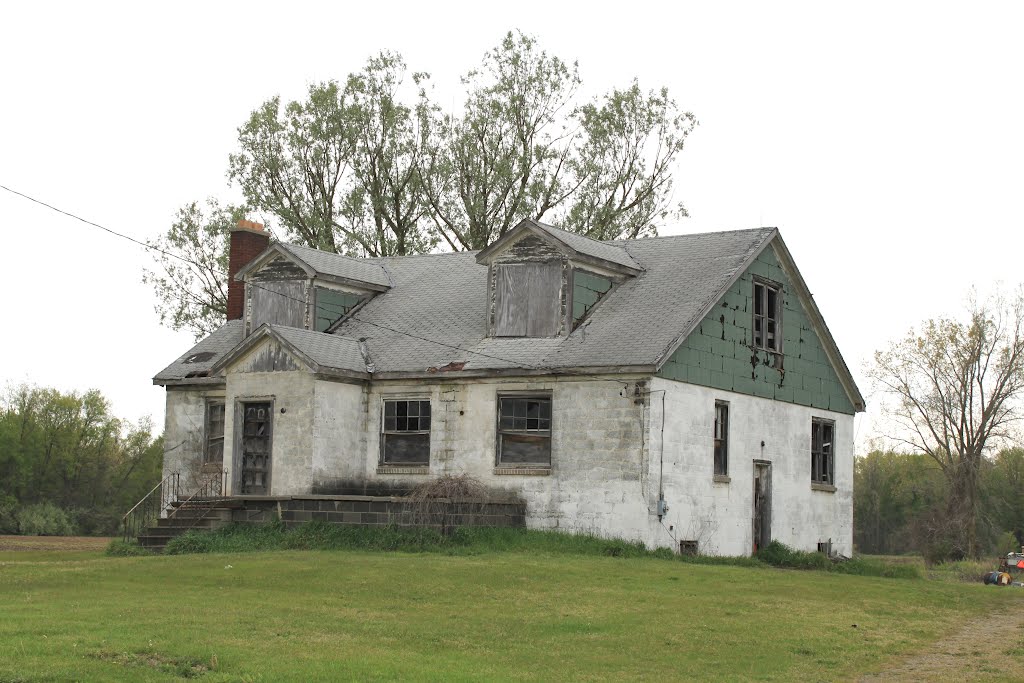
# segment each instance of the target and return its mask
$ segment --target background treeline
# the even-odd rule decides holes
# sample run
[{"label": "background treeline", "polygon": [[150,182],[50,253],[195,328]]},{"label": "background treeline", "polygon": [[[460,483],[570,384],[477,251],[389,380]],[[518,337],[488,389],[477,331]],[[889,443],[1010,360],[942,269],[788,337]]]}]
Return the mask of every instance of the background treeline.
[{"label": "background treeline", "polygon": [[[948,479],[933,458],[923,454],[908,454],[874,451],[855,460],[854,485],[854,541],[858,552],[872,554],[893,554],[920,553],[933,562],[960,558],[956,544],[957,524],[950,512],[950,496]],[[980,463],[977,536],[982,553],[1000,554],[1019,549],[1024,539],[1024,448],[1016,447],[1003,450]]]},{"label": "background treeline", "polygon": [[83,393],[63,393],[54,389],[23,385],[9,388],[0,400],[0,533],[47,535],[108,535],[116,533],[122,515],[160,480],[164,439],[152,436],[152,426],[147,418],[135,425],[111,415],[109,402],[96,390]]}]

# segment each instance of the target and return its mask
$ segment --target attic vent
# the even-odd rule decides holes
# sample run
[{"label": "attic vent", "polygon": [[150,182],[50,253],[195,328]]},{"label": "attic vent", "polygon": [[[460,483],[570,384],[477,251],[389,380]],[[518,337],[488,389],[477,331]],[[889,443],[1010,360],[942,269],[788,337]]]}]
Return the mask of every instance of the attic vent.
[{"label": "attic vent", "polygon": [[198,352],[187,357],[182,363],[189,364],[208,361],[215,357],[215,352]]}]

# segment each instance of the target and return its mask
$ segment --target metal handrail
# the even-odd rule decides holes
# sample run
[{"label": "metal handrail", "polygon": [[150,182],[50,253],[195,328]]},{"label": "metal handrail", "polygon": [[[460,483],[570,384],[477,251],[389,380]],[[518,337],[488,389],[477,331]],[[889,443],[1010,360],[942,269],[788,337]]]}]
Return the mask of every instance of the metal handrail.
[{"label": "metal handrail", "polygon": [[[193,522],[193,526],[206,514],[215,507],[217,502],[224,499],[225,484],[227,473],[227,469],[221,469],[219,482],[215,477],[210,477],[186,499],[180,502],[178,506],[168,514],[169,519],[175,517],[178,511],[184,508],[189,508],[191,503],[196,499],[200,499],[204,502],[211,503],[208,510],[200,517]],[[214,494],[213,484],[219,484]]]},{"label": "metal handrail", "polygon": [[[178,498],[180,490],[180,476],[178,472],[174,472],[166,476],[124,515],[122,519],[123,536],[125,541],[138,537],[139,533],[150,525],[150,522],[158,518]],[[159,496],[154,495],[159,492]]]}]

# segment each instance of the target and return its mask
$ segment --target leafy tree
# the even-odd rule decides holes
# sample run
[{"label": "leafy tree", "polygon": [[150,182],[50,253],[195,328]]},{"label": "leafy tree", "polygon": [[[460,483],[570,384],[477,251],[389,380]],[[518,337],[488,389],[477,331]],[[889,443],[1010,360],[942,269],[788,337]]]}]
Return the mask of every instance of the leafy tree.
[{"label": "leafy tree", "polygon": [[[291,238],[318,249],[367,256],[403,255],[428,250],[437,242],[419,227],[427,206],[419,187],[420,138],[424,135],[421,107],[401,104],[399,94],[407,69],[401,56],[384,52],[369,60],[363,71],[350,75],[344,86],[334,81],[312,85],[304,102],[293,101],[282,107],[278,96],[266,101],[239,130],[239,151],[229,157],[229,178],[240,186],[249,204],[276,216]],[[425,99],[421,85],[428,75],[415,73],[411,78]]]},{"label": "leafy tree", "polygon": [[58,519],[49,513],[51,508],[61,510],[60,518],[70,517],[81,532],[113,533],[121,515],[147,492],[160,478],[163,451],[162,438],[154,439],[148,419],[132,425],[111,415],[108,401],[98,391],[63,393],[54,389],[22,385],[9,388],[0,401],[0,473],[0,526],[9,531],[59,529],[66,534],[68,527],[63,524],[50,525],[39,520]]},{"label": "leafy tree", "polygon": [[861,553],[897,554],[926,551],[929,540],[926,530],[930,516],[945,501],[947,488],[945,479],[935,462],[925,454],[903,454],[876,450],[855,459],[854,468],[854,544]]},{"label": "leafy tree", "polygon": [[886,398],[885,406],[896,423],[897,431],[890,436],[897,441],[934,459],[947,479],[949,487],[947,509],[954,554],[977,556],[980,551],[978,532],[980,498],[979,485],[986,453],[1010,439],[1010,428],[1021,416],[1020,398],[1024,390],[1024,295],[1019,291],[1013,300],[999,294],[981,303],[971,296],[964,321],[946,317],[925,322],[919,332],[912,331],[904,338],[891,344],[889,349],[877,353],[869,374]]},{"label": "leafy tree", "polygon": [[453,249],[483,249],[524,218],[547,219],[567,229],[601,240],[655,235],[659,223],[687,216],[681,203],[672,204],[673,166],[697,120],[691,113],[680,111],[665,89],[644,94],[636,81],[624,90],[615,89],[593,103],[573,104],[581,83],[576,63],[570,65],[540,49],[533,37],[510,31],[498,47],[486,53],[482,66],[462,78],[468,92],[463,114],[438,117],[422,174],[436,229]]},{"label": "leafy tree", "polygon": [[[228,176],[251,207],[275,218],[289,240],[325,251],[373,257],[424,253],[441,245],[454,250],[483,249],[524,218],[543,219],[600,240],[655,235],[659,224],[686,216],[682,203],[673,201],[673,168],[696,121],[691,113],[681,111],[665,90],[644,92],[636,82],[589,102],[576,101],[581,83],[577,67],[541,49],[534,37],[511,31],[461,80],[466,92],[462,111],[446,113],[430,98],[427,73],[410,72],[400,54],[382,52],[344,80],[313,84],[302,101],[283,102],[276,96],[263,103],[238,130],[238,150],[229,157]],[[224,318],[223,275],[220,235],[205,235],[203,226],[222,222],[214,209],[208,219],[192,204],[157,246],[197,263],[196,267],[159,257],[162,275],[146,274],[156,290],[161,321],[177,329],[186,327],[202,337]]]},{"label": "leafy tree", "polygon": [[153,285],[157,298],[155,309],[163,323],[175,330],[188,329],[197,339],[207,335],[225,322],[227,310],[227,270],[229,237],[230,231],[245,214],[245,207],[229,205],[221,206],[215,199],[209,198],[205,210],[195,201],[179,210],[175,221],[166,234],[147,243],[152,250],[157,268],[144,270],[143,282]]},{"label": "leafy tree", "polygon": [[987,512],[994,530],[1011,532],[1016,538],[1016,545],[1024,544],[1024,448],[1015,447],[1000,450],[983,471],[982,481],[983,505]]}]

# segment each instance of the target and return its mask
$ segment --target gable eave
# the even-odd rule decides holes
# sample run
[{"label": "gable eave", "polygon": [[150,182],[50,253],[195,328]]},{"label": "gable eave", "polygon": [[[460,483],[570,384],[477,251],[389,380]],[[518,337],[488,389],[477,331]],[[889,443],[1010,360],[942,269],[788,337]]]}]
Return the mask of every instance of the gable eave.
[{"label": "gable eave", "polygon": [[866,403],[821,314],[805,281],[796,265],[777,228],[773,228],[771,232],[757,245],[738,268],[736,272],[705,304],[697,315],[687,324],[682,334],[675,338],[656,361],[656,373],[660,371],[676,351],[696,329],[735,283],[740,279],[761,253],[771,245],[775,245],[776,254],[790,279],[804,308],[807,312],[817,335],[821,340],[831,365],[856,412],[864,412]]},{"label": "gable eave", "polygon": [[279,343],[311,372],[321,372],[323,369],[304,353],[297,348],[281,335],[277,333],[270,324],[264,323],[235,347],[215,363],[209,371],[211,375],[223,373],[232,365],[267,340],[272,340]]},{"label": "gable eave", "polygon": [[768,244],[773,244],[777,255],[792,282],[816,332],[823,345],[830,362],[851,402],[857,412],[865,412],[866,402],[857,385],[815,301],[792,256],[780,234],[776,233],[775,237]]},{"label": "gable eave", "polygon": [[270,245],[260,254],[239,270],[234,278],[237,281],[244,281],[248,275],[260,269],[264,266],[275,256],[280,256],[300,267],[311,278],[317,275],[316,271],[307,263],[289,250],[281,242],[275,242]]},{"label": "gable eave", "polygon": [[735,273],[716,290],[702,306],[696,315],[689,321],[680,334],[676,336],[656,360],[656,371],[660,371],[672,356],[725,295],[728,291],[742,276],[764,250],[779,233],[778,228],[774,228],[751,252],[737,268]]}]

